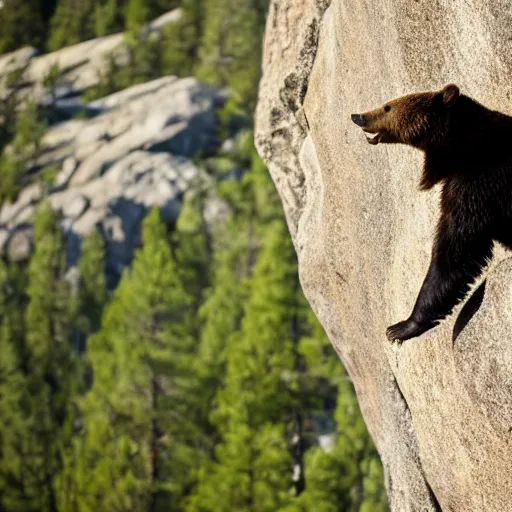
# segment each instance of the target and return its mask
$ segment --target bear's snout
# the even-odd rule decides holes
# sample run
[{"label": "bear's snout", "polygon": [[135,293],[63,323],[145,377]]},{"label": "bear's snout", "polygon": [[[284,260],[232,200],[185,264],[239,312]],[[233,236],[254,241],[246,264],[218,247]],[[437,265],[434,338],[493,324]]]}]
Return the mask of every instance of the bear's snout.
[{"label": "bear's snout", "polygon": [[366,121],[365,117],[361,114],[352,114],[351,116],[351,120],[357,125],[361,127],[363,127],[366,125]]}]

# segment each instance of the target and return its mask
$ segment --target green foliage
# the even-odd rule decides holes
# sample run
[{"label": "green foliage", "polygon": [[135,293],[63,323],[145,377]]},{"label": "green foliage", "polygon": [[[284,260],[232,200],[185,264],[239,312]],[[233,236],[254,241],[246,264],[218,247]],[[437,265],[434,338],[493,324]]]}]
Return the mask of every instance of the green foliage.
[{"label": "green foliage", "polygon": [[29,271],[29,282],[27,292],[29,299],[29,304],[27,310],[27,343],[31,353],[30,365],[35,370],[41,361],[40,357],[44,359],[49,356],[47,351],[55,341],[64,346],[68,344],[70,308],[70,294],[69,285],[63,278],[66,267],[63,236],[59,228],[57,219],[49,207],[43,204],[38,211],[34,228],[36,251],[30,262]]},{"label": "green foliage", "polygon": [[9,201],[11,202],[15,200],[19,191],[19,182],[24,170],[18,164],[13,156],[8,154],[4,154],[0,156],[0,174],[3,178],[0,182],[0,204],[5,201]]},{"label": "green foliage", "polygon": [[231,95],[229,103],[232,113],[240,112],[251,116],[256,104],[257,90],[260,74],[261,50],[261,36],[265,22],[267,0],[211,0],[206,3],[205,10],[205,22],[200,54],[199,78],[218,86],[229,87]]},{"label": "green foliage", "polygon": [[43,0],[24,0],[21,2],[18,0],[4,0],[0,12],[0,53],[9,52],[25,46],[33,46],[40,49],[44,41],[46,25],[42,10],[43,4]]},{"label": "green foliage", "polygon": [[28,501],[23,487],[23,480],[24,466],[21,457],[22,443],[27,437],[30,419],[23,414],[22,408],[25,377],[21,369],[21,360],[20,345],[23,340],[23,314],[19,287],[20,283],[10,268],[0,261],[0,349],[2,356],[0,360],[0,509],[16,512],[27,510],[26,506]]},{"label": "green foliage", "polygon": [[102,2],[96,2],[94,10],[95,33],[97,37],[105,36],[105,35],[123,30],[123,18],[121,14],[122,10],[120,6],[125,3],[121,0],[106,0]]},{"label": "green foliage", "polygon": [[[156,209],[144,221],[142,246],[109,301],[105,275],[105,246],[99,231],[83,240],[78,283],[68,284],[63,238],[58,219],[47,206],[38,210],[34,233],[35,250],[28,269],[0,264],[0,511],[5,512],[110,512],[219,512],[235,510],[243,512],[377,512],[387,510],[380,462],[360,415],[354,393],[324,333],[301,294],[294,251],[274,186],[253,145],[252,118],[260,72],[261,42],[268,0],[58,0],[48,34],[48,9],[39,22],[39,3],[6,1],[0,12],[0,48],[11,49],[34,40],[53,49],[101,35],[126,31],[127,62],[113,56],[99,86],[87,92],[86,99],[91,100],[166,74],[194,76],[229,91],[229,100],[219,112],[219,137],[232,140],[231,149],[211,155],[205,164],[212,181],[194,194],[186,195],[176,226],[164,226]],[[45,125],[35,104],[19,109],[17,92],[22,85],[22,71],[9,78],[13,92],[0,107],[0,173],[0,202],[14,199],[37,161]],[[147,21],[177,6],[183,11],[179,22],[167,26],[159,37],[144,28]],[[205,221],[205,207],[210,200],[224,201],[229,212],[213,224]],[[54,100],[61,70],[54,66],[44,81]],[[329,452],[318,447],[319,434],[331,434],[335,442]],[[39,181],[50,181],[54,170],[48,167],[36,176]],[[79,355],[86,350],[87,368]]]},{"label": "green foliage", "polygon": [[204,6],[205,0],[182,0],[180,8],[182,12],[181,18],[178,22],[168,25],[163,31],[163,35],[161,44],[162,60],[162,73],[180,76],[189,76],[193,73],[199,61],[199,43],[202,32],[204,20]]},{"label": "green foliage", "polygon": [[338,404],[336,412],[337,436],[334,448],[331,452],[325,452],[318,448],[311,450],[307,457],[306,476],[308,484],[305,492],[300,498],[299,503],[304,511],[315,510],[322,512],[386,512],[388,508],[383,485],[383,474],[376,450],[363,422],[351,383],[346,378],[340,381],[338,396]]},{"label": "green foliage", "polygon": [[[48,49],[52,51],[93,38],[132,29],[133,20],[139,23],[152,19],[181,5],[179,0],[96,0],[4,0],[0,12],[0,53],[16,50],[24,46],[33,46],[41,50]],[[138,19],[142,12],[146,15]]]},{"label": "green foliage", "polygon": [[54,106],[56,102],[56,89],[58,85],[61,74],[60,68],[59,68],[58,64],[53,64],[47,74],[43,79],[42,85],[48,90],[51,96],[52,100],[52,105]]},{"label": "green foliage", "polygon": [[[295,265],[288,247],[282,248],[282,222],[269,226],[269,233],[250,282],[250,295],[246,303],[241,330],[228,341],[226,385],[218,392],[218,406],[212,418],[222,438],[215,451],[217,462],[202,470],[197,494],[192,497],[188,508],[189,512],[228,510],[253,511],[273,511],[290,499],[292,461],[285,434],[286,422],[282,422],[292,404],[286,377],[293,372],[293,343],[289,336],[290,327],[296,306],[293,290],[286,286],[286,280],[294,278]],[[278,250],[285,260],[277,267],[274,260]]]},{"label": "green foliage", "polygon": [[202,413],[206,424],[210,412],[215,402],[217,394],[224,379],[227,359],[227,341],[233,333],[239,331],[243,314],[243,307],[247,294],[247,279],[249,275],[246,259],[248,238],[246,233],[238,233],[238,237],[232,237],[233,229],[237,224],[231,218],[226,229],[219,233],[216,240],[216,246],[213,251],[212,274],[211,285],[204,294],[204,301],[199,311],[200,329],[199,362],[198,373],[201,380],[203,397],[202,403],[204,408]]},{"label": "green foliage", "polygon": [[158,209],[148,215],[143,228],[143,248],[136,254],[132,269],[125,274],[104,316],[100,332],[91,338],[88,351],[93,373],[93,387],[84,401],[85,438],[78,456],[83,462],[78,474],[80,510],[180,510],[181,495],[190,483],[192,470],[198,463],[199,452],[193,449],[194,443],[199,443],[193,412],[196,407],[194,376],[190,374],[194,349],[192,305],[193,301],[182,284],[170,247],[166,230],[160,219]]},{"label": "green foliage", "polygon": [[145,0],[129,0],[128,5],[126,9],[126,28],[129,34],[130,34],[134,37],[141,30],[143,25],[148,19],[148,11]]},{"label": "green foliage", "polygon": [[203,214],[204,201],[202,195],[198,194],[193,196],[191,195],[185,200],[176,225],[176,230],[173,238],[174,252],[181,279],[188,293],[194,300],[196,312],[202,301],[203,290],[209,285],[209,262],[211,249],[209,244],[210,240]]},{"label": "green foliage", "polygon": [[0,204],[6,200],[13,201],[16,197],[20,189],[25,172],[30,165],[33,164],[40,151],[41,140],[47,125],[39,119],[38,106],[33,103],[29,103],[16,115],[14,137],[10,145],[6,148],[0,156],[0,172],[2,176],[0,183]]},{"label": "green foliage", "polygon": [[81,336],[85,338],[99,329],[103,310],[107,302],[107,294],[105,272],[105,252],[104,241],[99,231],[96,231],[84,239],[82,246],[81,256],[78,267],[80,275],[80,282],[78,294],[78,302],[79,306],[77,314],[76,324]]},{"label": "green foliage", "polygon": [[60,0],[58,4],[54,15],[51,22],[51,28],[47,44],[50,51],[55,51],[65,46],[69,46],[96,37],[93,16],[95,5],[93,0]]},{"label": "green foliage", "polygon": [[45,122],[40,120],[38,113],[38,106],[34,103],[28,103],[17,118],[16,127],[16,134],[12,144],[14,154],[24,163],[28,163],[37,153],[40,149],[41,140],[46,128]]},{"label": "green foliage", "polygon": [[[5,382],[8,389],[5,395],[13,408],[9,413],[11,422],[4,424],[2,439],[7,442],[2,451],[5,457],[2,461],[0,473],[7,474],[7,486],[2,498],[8,510],[18,510],[50,512],[56,511],[58,497],[57,482],[64,467],[64,458],[71,441],[74,419],[73,398],[78,388],[77,366],[71,350],[70,333],[73,304],[67,283],[63,278],[65,267],[62,236],[56,219],[49,208],[42,206],[38,212],[34,228],[34,236],[36,249],[29,266],[26,290],[28,301],[24,321],[11,308],[3,319],[1,343],[6,347],[7,358],[1,372],[7,376]],[[24,325],[24,338],[19,328]],[[16,345],[7,346],[16,340]]]}]

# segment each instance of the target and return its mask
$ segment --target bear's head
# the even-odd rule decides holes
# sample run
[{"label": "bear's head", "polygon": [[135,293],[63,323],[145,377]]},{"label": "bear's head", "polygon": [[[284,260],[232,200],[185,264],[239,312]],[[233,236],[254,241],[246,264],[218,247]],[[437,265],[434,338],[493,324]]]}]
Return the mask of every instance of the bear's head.
[{"label": "bear's head", "polygon": [[439,91],[411,94],[389,101],[377,109],[360,114],[355,114],[351,116],[352,121],[363,129],[367,134],[367,142],[374,145],[380,143],[401,143],[424,149],[443,143],[448,133],[452,108],[457,102],[460,95],[459,88],[453,84],[449,84]]}]

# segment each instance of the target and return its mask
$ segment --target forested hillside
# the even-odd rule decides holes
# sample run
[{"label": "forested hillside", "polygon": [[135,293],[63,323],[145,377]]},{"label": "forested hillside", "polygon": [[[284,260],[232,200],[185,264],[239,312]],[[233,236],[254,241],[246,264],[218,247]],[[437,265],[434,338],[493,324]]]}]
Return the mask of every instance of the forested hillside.
[{"label": "forested hillside", "polygon": [[[107,281],[105,233],[100,227],[80,241],[80,259],[72,265],[66,251],[68,234],[60,213],[41,200],[27,223],[33,225],[32,248],[28,261],[2,255],[0,269],[0,512],[347,512],[387,511],[380,461],[360,415],[354,391],[324,333],[302,295],[293,248],[275,188],[253,145],[252,122],[260,73],[261,45],[268,1],[255,0],[4,0],[0,13],[0,52],[11,52],[29,44],[46,53],[93,38],[123,31],[127,51],[122,63],[112,57],[108,71],[83,96],[84,111],[73,114],[78,118],[90,115],[85,106],[93,100],[166,75],[191,76],[224,92],[227,100],[217,110],[219,140],[215,150],[195,153],[193,160],[209,178],[183,196],[178,221],[167,223],[158,207],[145,215],[139,247],[117,283]],[[45,78],[51,101],[43,103],[19,93],[25,89],[20,73],[14,73],[2,94],[0,138],[0,206],[15,201],[27,185],[43,184],[46,191],[55,186],[56,169],[41,164],[42,138],[48,128],[64,120],[51,99],[59,69]],[[145,28],[147,22],[175,8],[181,9],[179,20],[164,27],[157,37]],[[227,212],[213,226],[205,217],[205,203],[213,197],[225,204]]]}]

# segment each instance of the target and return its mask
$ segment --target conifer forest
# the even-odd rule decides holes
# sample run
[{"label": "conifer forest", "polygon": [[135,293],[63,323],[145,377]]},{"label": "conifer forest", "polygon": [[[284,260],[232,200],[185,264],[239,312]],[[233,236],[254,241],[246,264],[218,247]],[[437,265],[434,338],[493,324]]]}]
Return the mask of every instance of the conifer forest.
[{"label": "conifer forest", "polygon": [[[16,202],[28,186],[39,185],[44,192],[27,221],[31,234],[31,251],[27,258],[11,258],[5,250],[0,260],[0,512],[383,512],[388,510],[381,462],[361,416],[353,388],[335,352],[301,292],[295,253],[274,184],[254,148],[252,128],[261,70],[261,49],[269,0],[3,0],[0,9],[0,53],[7,54],[31,46],[42,56],[88,40],[121,33],[126,51],[122,65],[112,59],[107,70],[80,98],[83,105],[165,76],[192,77],[225,95],[216,109],[216,147],[195,151],[190,160],[206,178],[201,185],[181,196],[179,214],[171,223],[158,207],[146,208],[132,259],[114,277],[108,272],[109,250],[101,226],[79,240],[79,258],[70,262],[68,229],[60,213],[43,198],[54,186],[58,167],[40,165],[46,132],[64,122],[92,115],[84,109],[65,116],[51,101],[39,102],[20,92],[26,90],[19,73],[12,72],[2,91],[0,110],[0,209]],[[180,15],[156,34],[145,29],[148,22],[178,8]],[[212,223],[205,218],[205,205],[213,198],[225,209]],[[44,78],[49,91],[59,75],[57,67]]]}]

